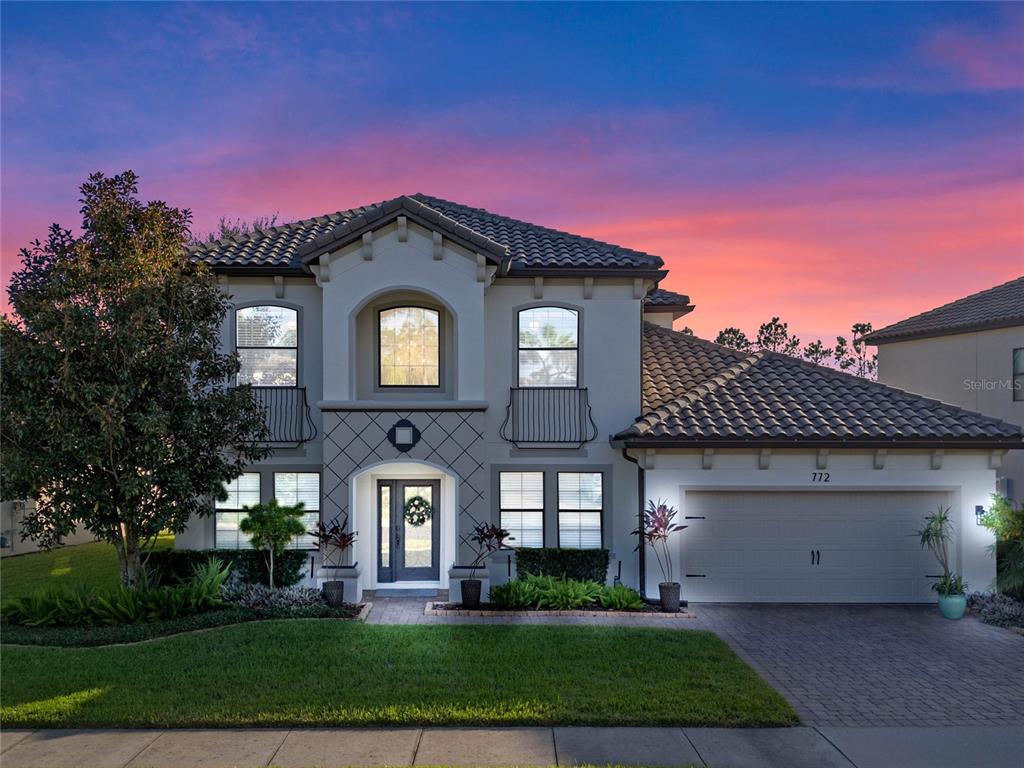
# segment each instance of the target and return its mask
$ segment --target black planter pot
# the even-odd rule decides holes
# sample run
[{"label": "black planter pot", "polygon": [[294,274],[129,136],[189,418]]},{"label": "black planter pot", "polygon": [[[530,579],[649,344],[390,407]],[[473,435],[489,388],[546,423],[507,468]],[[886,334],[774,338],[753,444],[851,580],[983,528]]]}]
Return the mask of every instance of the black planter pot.
[{"label": "black planter pot", "polygon": [[480,602],[482,583],[480,579],[463,579],[461,583],[462,604],[464,608],[471,609],[476,609],[480,607]]},{"label": "black planter pot", "polygon": [[344,601],[344,590],[345,582],[340,580],[333,580],[331,581],[324,581],[322,590],[324,597],[328,605],[332,607],[340,607]]},{"label": "black planter pot", "polygon": [[680,611],[680,595],[681,585],[677,582],[660,583],[659,588],[662,611],[668,613],[675,613]]}]

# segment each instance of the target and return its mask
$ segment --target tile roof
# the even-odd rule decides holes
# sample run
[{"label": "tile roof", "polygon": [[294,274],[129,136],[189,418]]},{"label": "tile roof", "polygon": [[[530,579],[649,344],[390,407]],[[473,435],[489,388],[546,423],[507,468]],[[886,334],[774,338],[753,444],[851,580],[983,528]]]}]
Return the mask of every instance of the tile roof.
[{"label": "tile roof", "polygon": [[[475,240],[498,244],[511,260],[511,269],[619,269],[649,271],[660,270],[664,262],[657,256],[513,219],[438,198],[417,194],[406,198],[443,217]],[[193,257],[217,268],[254,268],[302,269],[302,256],[334,236],[356,230],[363,223],[380,218],[386,206],[394,206],[402,197],[271,228],[246,236],[197,245],[192,248]]]},{"label": "tile roof", "polygon": [[872,344],[878,344],[899,341],[919,337],[950,335],[984,329],[1024,325],[1024,275],[1003,284],[960,299],[885,327],[866,336],[865,340]]},{"label": "tile roof", "polygon": [[686,295],[681,294],[668,290],[659,288],[655,288],[649,292],[644,299],[644,304],[651,307],[666,306],[688,306],[690,303],[690,298]]},{"label": "tile roof", "polygon": [[633,443],[670,444],[737,444],[751,442],[776,445],[851,442],[869,445],[910,444],[936,446],[955,444],[1024,446],[1023,428],[897,389],[780,354],[767,352],[745,353],[648,323],[644,327],[643,374],[643,403],[646,414],[616,437]]}]

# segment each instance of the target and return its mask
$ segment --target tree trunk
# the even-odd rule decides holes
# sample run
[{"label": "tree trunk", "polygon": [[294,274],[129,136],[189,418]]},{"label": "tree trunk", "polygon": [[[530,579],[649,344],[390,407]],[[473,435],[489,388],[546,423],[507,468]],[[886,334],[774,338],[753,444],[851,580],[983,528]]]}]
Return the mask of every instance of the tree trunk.
[{"label": "tree trunk", "polygon": [[141,571],[141,550],[138,536],[133,527],[121,523],[119,527],[119,536],[115,544],[119,560],[120,572],[122,583],[130,587],[135,587],[138,583]]},{"label": "tree trunk", "polygon": [[269,585],[272,590],[274,587],[274,551],[272,547],[269,551]]}]

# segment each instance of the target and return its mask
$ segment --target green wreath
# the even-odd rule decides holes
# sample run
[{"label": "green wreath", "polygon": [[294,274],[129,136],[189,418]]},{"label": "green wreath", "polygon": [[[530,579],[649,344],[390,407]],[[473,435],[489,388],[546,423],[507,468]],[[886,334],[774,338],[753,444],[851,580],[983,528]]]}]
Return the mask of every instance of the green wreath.
[{"label": "green wreath", "polygon": [[410,498],[405,502],[404,509],[404,518],[407,524],[414,527],[418,527],[423,525],[432,518],[433,508],[430,502],[422,496],[418,495]]}]

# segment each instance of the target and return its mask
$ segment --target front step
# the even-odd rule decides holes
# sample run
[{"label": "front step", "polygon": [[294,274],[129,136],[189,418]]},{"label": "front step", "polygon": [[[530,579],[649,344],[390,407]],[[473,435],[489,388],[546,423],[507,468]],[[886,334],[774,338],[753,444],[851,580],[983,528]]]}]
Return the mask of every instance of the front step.
[{"label": "front step", "polygon": [[380,598],[396,598],[413,597],[436,598],[441,596],[439,590],[430,588],[410,589],[384,588],[365,592],[369,596]]}]

